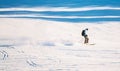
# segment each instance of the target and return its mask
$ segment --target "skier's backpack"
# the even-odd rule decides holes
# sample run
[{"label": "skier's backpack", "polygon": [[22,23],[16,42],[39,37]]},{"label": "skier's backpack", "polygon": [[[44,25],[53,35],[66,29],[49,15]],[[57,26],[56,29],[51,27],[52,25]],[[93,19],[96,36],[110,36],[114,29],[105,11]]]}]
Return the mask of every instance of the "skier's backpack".
[{"label": "skier's backpack", "polygon": [[85,34],[85,30],[82,30],[82,31],[81,35],[84,36]]}]

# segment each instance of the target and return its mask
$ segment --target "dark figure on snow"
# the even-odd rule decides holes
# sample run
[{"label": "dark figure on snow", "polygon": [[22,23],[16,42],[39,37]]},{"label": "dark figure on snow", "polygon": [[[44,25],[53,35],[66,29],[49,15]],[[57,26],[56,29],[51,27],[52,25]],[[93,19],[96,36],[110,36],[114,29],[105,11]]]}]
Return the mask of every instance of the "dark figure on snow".
[{"label": "dark figure on snow", "polygon": [[84,43],[84,44],[88,44],[89,38],[88,37],[88,33],[87,35],[88,28],[87,28],[83,30],[82,31],[82,36],[85,38]]}]

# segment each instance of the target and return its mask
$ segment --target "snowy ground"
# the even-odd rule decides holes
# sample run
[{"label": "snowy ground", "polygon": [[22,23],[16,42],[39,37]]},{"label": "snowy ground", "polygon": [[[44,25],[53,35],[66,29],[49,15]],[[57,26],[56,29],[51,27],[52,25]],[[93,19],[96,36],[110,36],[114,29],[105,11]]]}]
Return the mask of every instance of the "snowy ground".
[{"label": "snowy ground", "polygon": [[[71,23],[55,22],[42,20],[24,19],[0,18],[0,67],[0,71],[120,71],[120,44],[120,37],[119,39],[120,33],[119,29],[120,27],[120,23],[118,22],[109,22],[98,24],[94,24],[84,23],[80,24],[76,23],[75,24]],[[83,37],[81,37],[81,30],[85,28],[89,28],[89,33],[90,43],[95,43],[95,45],[84,45],[83,42]]]}]

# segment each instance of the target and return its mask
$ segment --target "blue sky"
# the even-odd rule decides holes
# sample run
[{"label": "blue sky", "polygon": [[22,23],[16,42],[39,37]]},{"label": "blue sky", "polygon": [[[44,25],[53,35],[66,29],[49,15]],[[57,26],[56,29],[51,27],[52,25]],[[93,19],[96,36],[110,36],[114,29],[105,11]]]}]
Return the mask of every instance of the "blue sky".
[{"label": "blue sky", "polygon": [[73,22],[91,22],[108,21],[120,21],[120,0],[0,0],[0,17],[10,17],[23,18],[27,18],[42,19],[58,21]]},{"label": "blue sky", "polygon": [[50,6],[59,7],[63,6],[72,7],[76,7],[89,6],[93,5],[98,6],[114,6],[119,7],[120,5],[120,0],[0,0],[0,7],[13,7],[24,6],[31,7],[35,6],[33,7],[38,6]]}]

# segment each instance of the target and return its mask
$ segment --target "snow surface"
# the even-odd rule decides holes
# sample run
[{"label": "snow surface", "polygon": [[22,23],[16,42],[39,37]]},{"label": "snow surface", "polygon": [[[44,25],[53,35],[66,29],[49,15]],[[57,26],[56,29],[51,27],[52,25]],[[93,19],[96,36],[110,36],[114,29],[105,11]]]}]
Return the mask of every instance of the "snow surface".
[{"label": "snow surface", "polygon": [[[93,23],[71,23],[59,22],[42,20],[28,19],[5,18],[0,18],[0,71],[120,71],[120,43],[119,45],[120,41],[119,35],[120,37],[120,30],[119,32],[120,26],[120,22],[113,22]],[[89,36],[90,42],[88,43],[92,44],[95,43],[95,45],[84,45],[83,42],[84,38],[81,35],[81,33],[82,29],[87,28],[85,27],[89,28]]]}]

